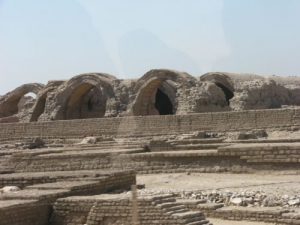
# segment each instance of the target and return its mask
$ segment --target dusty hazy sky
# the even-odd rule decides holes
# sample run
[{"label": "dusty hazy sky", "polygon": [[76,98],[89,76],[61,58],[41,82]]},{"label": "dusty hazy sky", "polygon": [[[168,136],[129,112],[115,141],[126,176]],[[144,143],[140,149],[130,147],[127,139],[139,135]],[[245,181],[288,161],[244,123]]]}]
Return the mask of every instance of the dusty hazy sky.
[{"label": "dusty hazy sky", "polygon": [[40,82],[45,83],[49,80],[58,79],[67,79],[75,75],[85,72],[105,72],[113,74],[121,78],[134,78],[142,76],[148,70],[154,68],[168,68],[186,71],[195,76],[211,71],[245,72],[249,73],[287,75],[300,75],[300,0],[150,0],[4,0],[0,0],[0,96],[25,82]]}]

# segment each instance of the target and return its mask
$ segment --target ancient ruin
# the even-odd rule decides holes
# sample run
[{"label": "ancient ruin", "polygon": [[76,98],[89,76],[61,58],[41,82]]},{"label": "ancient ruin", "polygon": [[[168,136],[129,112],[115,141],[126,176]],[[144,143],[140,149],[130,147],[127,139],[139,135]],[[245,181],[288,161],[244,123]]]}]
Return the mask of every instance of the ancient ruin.
[{"label": "ancient ruin", "polygon": [[[300,105],[300,79],[296,77],[283,78],[278,76],[264,77],[256,75],[246,74],[214,73],[208,73],[198,77],[194,77],[186,73],[168,70],[151,70],[139,79],[131,80],[121,80],[111,75],[100,73],[93,73],[78,75],[66,81],[49,81],[47,85],[33,83],[23,85],[8,93],[0,98],[0,122],[28,122],[111,117],[159,115],[182,115],[205,112],[238,111],[242,110],[269,109]],[[29,93],[36,94],[36,99],[25,95]]]},{"label": "ancient ruin", "polygon": [[265,77],[250,74],[208,73],[198,77],[192,76],[187,73],[168,70],[151,70],[139,79],[121,80],[111,75],[100,73],[81,74],[66,81],[49,81],[46,85],[34,83],[23,85],[0,97],[0,225],[112,225],[153,224],[166,225],[237,224],[241,225],[284,224],[300,224],[300,78],[275,76]]}]

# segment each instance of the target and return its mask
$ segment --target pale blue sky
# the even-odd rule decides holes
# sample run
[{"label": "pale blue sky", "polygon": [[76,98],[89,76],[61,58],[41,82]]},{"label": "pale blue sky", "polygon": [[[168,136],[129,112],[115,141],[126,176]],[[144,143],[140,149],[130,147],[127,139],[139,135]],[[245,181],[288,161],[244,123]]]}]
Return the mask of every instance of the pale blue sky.
[{"label": "pale blue sky", "polygon": [[0,96],[25,82],[40,82],[45,83],[49,80],[60,79],[67,79],[75,75],[86,72],[103,72],[110,73],[120,78],[135,78],[139,77],[152,68],[167,68],[185,71],[197,76],[209,71],[243,72],[267,75],[300,75],[300,0],[117,0],[0,0]]}]

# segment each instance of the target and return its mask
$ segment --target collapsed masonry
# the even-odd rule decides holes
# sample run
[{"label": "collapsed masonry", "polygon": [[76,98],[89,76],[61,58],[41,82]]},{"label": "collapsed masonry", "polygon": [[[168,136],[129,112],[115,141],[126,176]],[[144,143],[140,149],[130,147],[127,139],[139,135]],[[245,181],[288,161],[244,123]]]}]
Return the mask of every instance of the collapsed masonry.
[{"label": "collapsed masonry", "polygon": [[139,79],[133,80],[121,80],[111,75],[100,73],[93,73],[78,75],[66,81],[50,81],[45,85],[35,83],[23,85],[8,93],[0,98],[0,122],[26,122],[94,118],[127,116],[164,115],[174,114],[181,115],[203,112],[212,112],[238,110],[265,109],[280,108],[285,106],[300,105],[300,79],[296,77],[280,77],[276,76],[264,77],[256,75],[224,73],[207,73],[198,78],[192,76],[186,73],[168,70],[151,70]]}]

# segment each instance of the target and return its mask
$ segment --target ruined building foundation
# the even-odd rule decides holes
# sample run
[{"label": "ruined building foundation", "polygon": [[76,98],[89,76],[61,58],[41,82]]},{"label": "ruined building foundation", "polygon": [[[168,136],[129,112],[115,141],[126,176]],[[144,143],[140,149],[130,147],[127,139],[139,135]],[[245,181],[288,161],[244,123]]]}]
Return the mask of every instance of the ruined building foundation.
[{"label": "ruined building foundation", "polygon": [[[65,81],[50,81],[46,84],[25,84],[0,97],[0,225],[130,225],[136,220],[136,224],[185,225],[212,224],[216,218],[222,221],[237,220],[243,224],[247,221],[266,222],[273,224],[300,224],[300,119],[300,79],[293,77],[263,77],[249,74],[209,73],[196,78],[186,73],[167,70],[151,70],[138,80],[121,80],[111,75],[96,73],[82,74]],[[136,198],[132,199],[131,185],[137,185]],[[211,184],[205,181],[216,178]],[[188,181],[181,185],[181,178]],[[175,186],[166,188],[173,181]],[[191,184],[194,190],[188,189]]]}]

